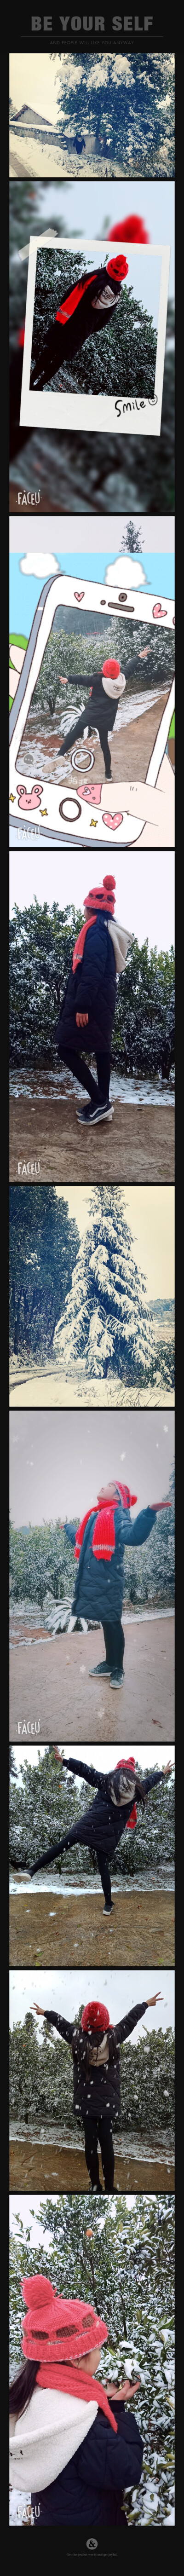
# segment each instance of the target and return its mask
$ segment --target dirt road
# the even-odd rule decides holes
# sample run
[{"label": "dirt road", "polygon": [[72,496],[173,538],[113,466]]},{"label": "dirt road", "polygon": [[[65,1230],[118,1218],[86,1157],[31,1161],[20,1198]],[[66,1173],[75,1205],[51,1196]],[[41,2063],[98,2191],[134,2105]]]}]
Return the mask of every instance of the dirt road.
[{"label": "dirt road", "polygon": [[174,1741],[174,1616],[167,1615],[125,1622],[125,1678],[123,1688],[112,1690],[109,1682],[90,1679],[90,1666],[100,1660],[103,1652],[103,1632],[93,1637],[90,1632],[59,1635],[54,1639],[42,1637],[39,1645],[32,1640],[11,1648],[10,1663],[10,1741],[39,1738],[41,1742],[60,1740],[80,1742]]},{"label": "dirt road", "polygon": [[103,1916],[103,1895],[92,1891],[55,1895],[53,1890],[43,1894],[25,1886],[25,1892],[12,1894],[10,1898],[10,1966],[33,1966],[68,1967],[68,1959],[72,1967],[105,1966],[124,1967],[166,1967],[174,1965],[174,1895],[168,1891],[158,1889],[145,1891],[129,1889],[128,1894],[119,1889],[113,1896],[114,1910],[111,1919]]},{"label": "dirt road", "polygon": [[[89,740],[84,744],[81,719],[81,738],[65,755],[64,738],[62,734],[62,693],[61,689],[61,711],[54,716],[51,725],[31,706],[24,731],[24,746],[26,775],[30,773],[33,764],[33,777],[53,778],[55,782],[61,783],[61,795],[68,782],[75,782],[78,792],[85,781],[93,788],[99,781],[104,787],[105,777],[105,764],[98,734],[93,730]],[[153,688],[153,703],[148,705],[146,693],[143,711],[134,713],[132,699],[132,714],[111,732],[109,719],[109,743],[112,783],[118,787],[126,780],[131,783],[138,781],[145,783],[150,760],[169,693],[168,684],[161,690],[155,682],[155,698]],[[72,707],[68,716],[68,729],[73,727]],[[39,769],[37,773],[37,760],[39,756]],[[107,780],[107,806],[108,802],[108,784]]]},{"label": "dirt road", "polygon": [[113,1116],[110,1125],[101,1125],[88,1133],[80,1126],[77,1116],[78,1101],[74,1098],[63,1098],[61,1078],[61,1097],[29,1100],[24,1094],[17,1100],[12,1097],[10,1103],[10,1181],[43,1179],[49,1182],[92,1183],[113,1181],[119,1183],[172,1183],[174,1179],[174,1107],[131,1105],[116,1098],[113,1107]]},{"label": "dirt road", "polygon": [[[19,2133],[17,2138],[10,2138],[10,2191],[30,2190],[37,2193],[51,2191],[83,2191],[89,2194],[89,2181],[82,2138],[77,2143],[72,2135],[65,2141],[55,2137],[42,2140]],[[141,2191],[150,2192],[174,2190],[174,2156],[166,2142],[162,2147],[134,2139],[132,2143],[124,2137],[115,2146],[115,2163],[114,2186],[123,2192]],[[101,2157],[99,2153],[99,2173],[103,2185]]]}]

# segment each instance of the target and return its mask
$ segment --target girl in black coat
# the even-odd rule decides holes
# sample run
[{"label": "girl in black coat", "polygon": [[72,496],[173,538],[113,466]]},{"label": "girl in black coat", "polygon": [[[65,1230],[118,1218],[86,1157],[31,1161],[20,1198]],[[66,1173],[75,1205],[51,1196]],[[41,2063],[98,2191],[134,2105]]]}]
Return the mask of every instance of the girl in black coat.
[{"label": "girl in black coat", "polygon": [[134,2396],[140,2383],[125,2379],[122,2387],[104,2386],[95,2379],[102,2343],[108,2339],[108,2328],[94,2309],[80,2300],[58,2298],[49,2279],[41,2274],[22,2278],[22,2293],[28,2309],[23,2321],[23,2363],[10,2388],[10,2484],[24,2492],[31,2487],[31,2508],[26,2516],[38,2528],[48,2524],[80,2527],[82,2541],[101,2524],[105,2528],[126,2522],[126,2513],[122,2510],[123,2490],[140,2482],[144,2446],[134,2415],[125,2413],[125,2401]]},{"label": "girl in black coat", "polygon": [[[93,670],[89,689],[89,673],[69,672],[69,685],[81,686],[82,692],[87,685],[88,697],[84,708],[62,739],[59,748],[64,757],[81,736],[92,731],[94,726],[98,732],[103,755],[106,779],[111,779],[111,757],[107,731],[113,731],[117,714],[119,701],[126,687],[126,680],[138,672],[140,659],[148,658],[149,647],[140,648],[139,654],[130,657],[126,663],[126,673],[121,671],[119,662],[111,657],[106,658],[100,671]],[[60,675],[61,686],[68,685],[68,675]]]},{"label": "girl in black coat", "polygon": [[[98,1123],[102,1118],[112,1118],[112,1108],[109,1102],[109,1091],[111,1064],[111,1041],[116,1002],[116,971],[123,972],[126,961],[127,949],[131,942],[131,934],[125,931],[113,920],[115,901],[115,878],[108,872],[101,885],[92,888],[84,900],[84,924],[75,943],[72,963],[63,1000],[61,1004],[56,1033],[60,1057],[90,1095],[88,1105],[77,1111],[77,1116],[86,1124]],[[83,1041],[96,1056],[97,1072],[97,1085],[86,1059],[80,1052]]]},{"label": "girl in black coat", "polygon": [[137,2005],[114,2026],[110,2026],[108,2009],[97,2001],[88,2004],[83,2010],[81,2024],[78,2028],[59,2014],[35,2004],[33,2008],[49,2025],[54,2026],[70,2048],[73,2060],[74,2116],[81,2117],[84,2125],[86,2162],[93,2189],[100,2191],[98,2156],[98,2136],[100,2141],[105,2190],[109,2195],[114,2189],[114,2157],[113,2134],[114,2126],[120,2124],[121,2114],[120,2069],[120,2047],[131,2034],[149,2006],[153,2007],[161,1997],[157,1994]]},{"label": "girl in black coat", "polygon": [[131,1756],[129,1763],[124,1763],[123,1754],[111,1774],[105,1774],[82,1761],[61,1755],[55,1746],[55,1759],[60,1761],[65,1770],[79,1777],[84,1777],[91,1786],[97,1789],[97,1795],[92,1804],[78,1821],[57,1843],[45,1850],[32,1866],[30,1872],[31,1878],[53,1861],[60,1854],[72,1847],[85,1846],[96,1855],[105,1900],[104,1913],[109,1915],[113,1911],[109,1862],[121,1840],[122,1835],[128,1827],[135,1829],[137,1819],[136,1804],[141,1802],[144,1810],[147,1797],[152,1787],[157,1787],[172,1768],[170,1760],[162,1771],[155,1772],[151,1770],[141,1782],[137,1775],[134,1760]]},{"label": "girl in black coat", "polygon": [[52,381],[62,365],[63,360],[70,363],[89,337],[98,334],[106,324],[112,324],[124,280],[128,273],[128,265],[125,255],[113,255],[104,267],[93,268],[91,273],[84,272],[76,284],[64,297],[62,304],[57,310],[55,319],[43,337],[41,348],[39,339],[35,357],[31,366],[31,390],[42,389]]}]

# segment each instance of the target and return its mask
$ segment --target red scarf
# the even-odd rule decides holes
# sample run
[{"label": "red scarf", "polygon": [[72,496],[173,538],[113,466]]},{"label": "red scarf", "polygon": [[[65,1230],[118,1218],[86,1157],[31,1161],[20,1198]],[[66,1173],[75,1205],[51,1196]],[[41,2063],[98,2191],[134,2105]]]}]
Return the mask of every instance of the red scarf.
[{"label": "red scarf", "polygon": [[[52,2361],[39,2365],[36,2384],[44,2388],[52,2388],[59,2389],[70,2396],[80,2398],[88,2404],[95,2401],[98,2407],[103,2413],[112,2427],[113,2431],[117,2431],[116,2421],[109,2404],[106,2392],[100,2384],[96,2385],[95,2379],[91,2374],[87,2375],[73,2366],[54,2364]],[[31,2349],[31,2357],[33,2357],[33,2343]]]},{"label": "red scarf", "polygon": [[74,975],[78,965],[81,961],[83,956],[84,946],[87,932],[93,925],[97,918],[97,914],[93,912],[83,924],[75,945],[73,954],[72,965],[72,970]]},{"label": "red scarf", "polygon": [[65,300],[63,305],[57,311],[55,319],[60,323],[64,324],[71,318],[81,299],[91,283],[96,283],[97,272],[93,272],[72,289],[70,294]]},{"label": "red scarf", "polygon": [[[118,1508],[118,1502],[113,1502],[102,1506],[97,1512],[92,1542],[92,1552],[99,1563],[102,1558],[105,1562],[110,1560],[115,1549],[114,1511]],[[79,1559],[82,1546],[85,1529],[91,1516],[91,1511],[88,1511],[84,1517],[76,1535],[75,1548],[75,1558]]]}]

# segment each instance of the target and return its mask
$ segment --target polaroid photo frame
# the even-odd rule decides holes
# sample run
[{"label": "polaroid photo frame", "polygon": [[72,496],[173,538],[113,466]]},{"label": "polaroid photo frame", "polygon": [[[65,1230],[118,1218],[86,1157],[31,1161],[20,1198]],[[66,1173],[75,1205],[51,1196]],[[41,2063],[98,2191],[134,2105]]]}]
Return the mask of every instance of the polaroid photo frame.
[{"label": "polaroid photo frame", "polygon": [[[109,644],[109,625],[116,614],[119,630],[119,665],[126,668],[126,623],[131,621],[131,638],[135,621],[142,625],[155,633],[160,629],[174,631],[173,599],[123,588],[123,561],[122,557],[122,591],[113,582],[95,583],[60,573],[49,578],[43,587],[34,618],[10,715],[10,818],[18,843],[32,826],[40,840],[88,844],[95,839],[104,848],[126,846],[144,841],[146,846],[174,846],[173,808],[174,798],[174,779],[169,760],[165,759],[174,707],[174,678],[164,690],[165,701],[158,722],[153,683],[152,705],[151,750],[144,782],[139,784],[139,715],[137,719],[137,767],[132,782],[118,774],[123,764],[123,728],[116,738],[116,778],[105,779],[103,753],[99,762],[98,708],[90,727],[85,727],[85,682],[81,689],[81,734],[66,761],[64,736],[61,757],[59,744],[54,755],[54,733],[49,737],[47,758],[47,712],[45,726],[46,748],[44,738],[44,708],[36,729],[33,699],[36,685],[44,671],[44,659],[58,609],[75,613],[75,639],[78,647],[78,619],[80,615],[80,638],[84,612],[92,613],[92,658],[94,662],[94,611],[102,623],[102,646],[99,633],[99,666],[104,665],[104,627],[107,620],[107,648]],[[113,701],[104,694],[107,727],[111,729],[114,712]],[[56,725],[58,733],[62,728],[62,688]],[[153,794],[158,782],[160,793],[155,802],[155,820]],[[73,730],[73,711],[69,710],[69,729]],[[69,630],[69,617],[64,628],[64,643]],[[57,779],[52,773],[54,758],[58,771]],[[26,761],[26,729],[27,725],[29,748]],[[101,775],[95,778],[95,767],[100,765]],[[155,671],[155,690],[157,702],[158,681]],[[76,686],[79,686],[76,659]],[[49,772],[49,747],[52,751]],[[145,796],[145,788],[153,793]],[[145,822],[145,804],[148,810]]]},{"label": "polaroid photo frame", "polygon": [[[69,237],[58,243],[58,236],[50,242],[50,236],[45,233],[43,245],[43,237],[30,237],[21,397],[20,426],[45,428],[74,429],[79,432],[113,432],[120,434],[160,436],[170,258],[170,246],[128,244],[128,258],[136,274],[137,262],[145,283],[147,262],[159,264],[160,277],[158,311],[156,360],[154,390],[152,397],[142,395],[131,394],[128,384],[122,396],[115,381],[114,394],[65,390],[34,390],[30,383],[34,315],[37,254],[47,250],[52,261],[54,248],[57,248],[59,285],[57,291],[60,306],[62,302],[62,260],[71,254],[76,266],[76,283],[84,269],[95,272],[105,261],[105,254],[120,257],[120,243],[86,240],[80,237]],[[58,363],[62,368],[63,329],[61,324],[61,358]],[[108,369],[108,325],[107,330],[107,373]],[[94,332],[89,346],[94,347]]]}]

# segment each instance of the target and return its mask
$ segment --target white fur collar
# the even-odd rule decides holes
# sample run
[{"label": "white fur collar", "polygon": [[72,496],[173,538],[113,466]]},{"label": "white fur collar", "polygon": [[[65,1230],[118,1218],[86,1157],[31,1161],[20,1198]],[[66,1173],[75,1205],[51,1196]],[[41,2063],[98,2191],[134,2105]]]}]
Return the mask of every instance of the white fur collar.
[{"label": "white fur collar", "polygon": [[12,2432],[11,2423],[16,2421],[10,2417],[10,2485],[29,2493],[43,2491],[64,2469],[82,2443],[95,2420],[98,2410],[97,2401],[86,2402],[61,2391],[40,2388],[36,2386],[28,2406],[17,2420],[16,2429]]}]

